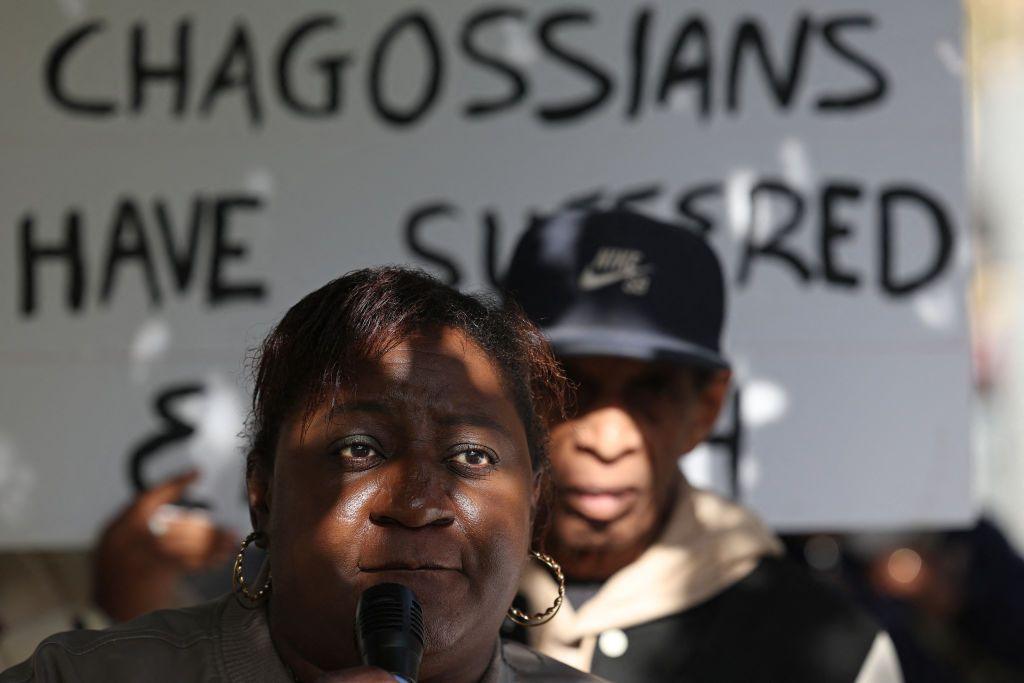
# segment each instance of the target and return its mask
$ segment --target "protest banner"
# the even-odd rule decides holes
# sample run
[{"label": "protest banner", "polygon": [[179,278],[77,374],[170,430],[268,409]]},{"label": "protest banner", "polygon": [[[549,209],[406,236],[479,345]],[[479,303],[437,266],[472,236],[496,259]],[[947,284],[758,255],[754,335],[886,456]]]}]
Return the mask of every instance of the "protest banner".
[{"label": "protest banner", "polygon": [[189,497],[242,529],[247,523],[242,486],[247,351],[302,294],[353,268],[385,263],[415,264],[466,290],[494,286],[517,238],[531,221],[568,206],[629,206],[704,234],[724,262],[729,298],[725,348],[735,362],[737,390],[712,442],[683,461],[692,479],[735,495],[782,529],[948,525],[970,519],[969,356],[965,293],[969,272],[960,4],[952,0],[680,3],[246,3],[82,3],[4,3],[0,55],[5,74],[0,123],[0,386],[0,546],[80,546],[130,493],[194,462],[206,473]]}]

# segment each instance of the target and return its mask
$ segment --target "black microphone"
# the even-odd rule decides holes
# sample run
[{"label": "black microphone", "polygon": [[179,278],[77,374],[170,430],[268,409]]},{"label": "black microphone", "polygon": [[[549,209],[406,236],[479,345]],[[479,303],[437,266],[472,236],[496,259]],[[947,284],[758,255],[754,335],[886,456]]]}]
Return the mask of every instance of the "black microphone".
[{"label": "black microphone", "polygon": [[412,683],[416,683],[424,646],[424,631],[421,607],[412,590],[403,585],[395,583],[383,583],[369,588],[361,596],[357,607],[356,622],[357,641],[363,662],[368,665],[375,666],[402,677]]}]

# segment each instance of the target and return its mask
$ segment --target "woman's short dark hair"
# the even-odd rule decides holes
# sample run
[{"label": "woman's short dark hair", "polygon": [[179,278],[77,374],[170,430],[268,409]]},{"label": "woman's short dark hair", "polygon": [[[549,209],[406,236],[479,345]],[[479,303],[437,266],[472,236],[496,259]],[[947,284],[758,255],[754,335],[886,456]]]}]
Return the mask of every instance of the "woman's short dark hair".
[{"label": "woman's short dark hair", "polygon": [[495,298],[461,293],[422,271],[399,267],[380,267],[356,270],[326,284],[292,306],[259,347],[252,358],[254,385],[251,416],[248,425],[250,444],[247,466],[271,469],[282,422],[298,414],[307,420],[322,403],[335,400],[339,388],[363,363],[374,362],[410,336],[436,333],[445,328],[457,329],[476,343],[492,360],[524,424],[535,473],[547,463],[546,443],[547,421],[564,415],[565,379],[541,332],[517,308],[500,305]]}]

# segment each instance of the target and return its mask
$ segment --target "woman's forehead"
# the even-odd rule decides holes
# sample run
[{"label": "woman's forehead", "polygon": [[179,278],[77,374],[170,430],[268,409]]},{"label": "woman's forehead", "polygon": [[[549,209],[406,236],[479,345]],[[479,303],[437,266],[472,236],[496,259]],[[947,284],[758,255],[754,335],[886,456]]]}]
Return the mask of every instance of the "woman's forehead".
[{"label": "woman's forehead", "polygon": [[390,381],[427,386],[431,384],[467,384],[480,391],[489,394],[504,392],[503,382],[495,360],[476,343],[460,331],[452,328],[445,328],[433,334],[421,334],[407,338],[392,347],[376,362],[363,367]]},{"label": "woman's forehead", "polygon": [[386,408],[390,410],[426,410],[441,415],[448,413],[494,413],[519,420],[512,397],[493,359],[474,342],[457,330],[446,329],[432,335],[422,335],[404,340],[390,349],[380,359],[362,361],[348,371],[346,380],[325,401],[320,408],[333,412],[361,407],[369,409]]},{"label": "woman's forehead", "polygon": [[374,391],[370,388],[353,391],[335,401],[324,413],[324,421],[329,422],[355,416],[377,417],[386,421],[411,421],[418,424],[428,420],[437,427],[457,428],[472,427],[493,431],[515,442],[520,435],[525,436],[524,427],[512,405],[505,398],[496,397],[492,400],[446,394],[436,394],[430,395],[418,390],[408,391],[399,386],[392,386],[382,391]]}]

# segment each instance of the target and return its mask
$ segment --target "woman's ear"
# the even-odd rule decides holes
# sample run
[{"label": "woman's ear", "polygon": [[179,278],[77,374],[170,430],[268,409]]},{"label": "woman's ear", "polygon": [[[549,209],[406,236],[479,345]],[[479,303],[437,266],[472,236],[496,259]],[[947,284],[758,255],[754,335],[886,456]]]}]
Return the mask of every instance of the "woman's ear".
[{"label": "woman's ear", "polygon": [[272,481],[272,475],[268,471],[264,459],[254,452],[249,455],[247,466],[246,480],[249,511],[253,530],[269,534]]},{"label": "woman's ear", "polygon": [[542,468],[533,475],[533,484],[531,494],[531,505],[535,512],[542,499],[545,485],[547,481],[546,473]]},{"label": "woman's ear", "polygon": [[535,548],[543,549],[550,522],[551,484],[549,466],[540,468],[533,476],[533,482],[531,494],[531,511],[530,509],[532,543]]},{"label": "woman's ear", "polygon": [[529,494],[529,522],[531,525],[537,523],[537,517],[541,504],[544,500],[545,485],[548,480],[543,469],[534,473],[534,485],[531,486]]}]

